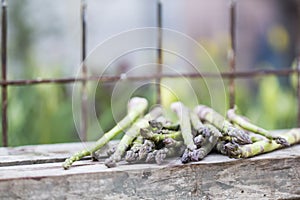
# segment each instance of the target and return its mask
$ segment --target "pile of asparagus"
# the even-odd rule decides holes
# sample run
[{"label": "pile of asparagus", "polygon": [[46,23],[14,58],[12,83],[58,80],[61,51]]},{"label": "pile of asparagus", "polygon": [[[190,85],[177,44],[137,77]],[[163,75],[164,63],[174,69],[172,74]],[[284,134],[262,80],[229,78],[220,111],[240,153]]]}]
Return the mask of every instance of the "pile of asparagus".
[{"label": "pile of asparagus", "polygon": [[116,126],[106,133],[90,148],[76,153],[63,163],[64,170],[70,168],[73,163],[90,154],[94,160],[99,160],[98,151],[111,140],[120,133],[126,132],[116,147],[107,152],[109,158],[105,160],[106,167],[114,167],[124,158],[128,163],[143,162],[155,162],[160,165],[166,157],[181,157],[181,162],[186,163],[203,159],[208,153],[214,150],[233,158],[248,158],[263,153],[268,152],[300,142],[300,133],[296,128],[284,133],[275,136],[268,131],[252,124],[242,116],[237,115],[234,109],[230,109],[227,113],[227,119],[209,107],[202,105],[197,106],[193,111],[180,102],[176,102],[171,105],[171,109],[175,112],[178,118],[178,123],[174,123],[167,119],[163,115],[163,108],[159,106],[155,107],[145,115],[148,105],[147,99],[135,97],[128,102],[128,113]]}]

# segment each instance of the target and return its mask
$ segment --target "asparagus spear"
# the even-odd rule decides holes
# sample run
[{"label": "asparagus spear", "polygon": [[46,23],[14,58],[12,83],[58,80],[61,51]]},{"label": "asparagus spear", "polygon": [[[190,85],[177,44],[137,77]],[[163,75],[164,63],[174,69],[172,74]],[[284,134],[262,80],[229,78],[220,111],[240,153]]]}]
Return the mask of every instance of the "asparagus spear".
[{"label": "asparagus spear", "polygon": [[157,142],[161,141],[167,138],[177,139],[181,137],[181,132],[177,131],[168,131],[167,133],[163,134],[154,133],[150,130],[146,129],[141,129],[140,132],[142,136],[146,139],[153,140],[151,141]]},{"label": "asparagus spear", "polygon": [[77,161],[86,156],[90,155],[94,152],[98,150],[106,144],[113,138],[123,131],[128,127],[139,117],[144,113],[147,108],[148,104],[147,100],[143,98],[138,97],[134,97],[129,101],[128,106],[128,114],[114,127],[109,131],[102,136],[93,146],[87,149],[85,149],[74,154],[63,163],[63,168],[66,169],[70,168],[72,164],[76,161]]},{"label": "asparagus spear", "polygon": [[229,111],[228,109],[227,115],[228,119],[234,123],[245,129],[261,135],[262,135],[271,140],[275,140],[277,144],[281,144],[283,146],[289,146],[289,144],[284,138],[276,136],[274,136],[268,131],[251,123],[243,118],[243,117],[238,115],[235,113],[235,109],[230,109]]},{"label": "asparagus spear", "polygon": [[197,113],[201,120],[202,120],[206,121],[210,123],[220,130],[223,134],[225,136],[227,135],[235,138],[235,141],[240,144],[248,144],[252,143],[251,138],[242,130],[235,127],[221,115],[215,111],[213,109],[203,105],[200,105],[195,108],[195,112]]},{"label": "asparagus spear", "polygon": [[212,136],[209,137],[211,138],[207,138],[205,142],[202,146],[202,147],[193,151],[191,155],[191,160],[194,161],[198,161],[203,159],[207,154],[211,152],[211,151],[217,143],[218,141],[218,137],[212,135]]},{"label": "asparagus spear", "polygon": [[181,131],[184,143],[186,146],[188,150],[192,151],[196,149],[196,145],[194,144],[192,132],[191,128],[191,124],[189,110],[180,102],[176,102],[171,104],[171,108],[177,115],[177,116],[179,119]]},{"label": "asparagus spear", "polygon": [[192,126],[196,132],[196,136],[201,135],[205,137],[209,137],[210,131],[209,131],[207,126],[204,125],[198,117],[196,113],[191,111],[190,112],[190,117]]},{"label": "asparagus spear", "polygon": [[105,165],[108,167],[112,167],[116,166],[116,163],[121,160],[121,158],[124,154],[125,153],[127,148],[131,145],[132,141],[140,134],[140,129],[146,128],[150,126],[148,122],[151,120],[156,118],[162,115],[163,111],[161,107],[157,107],[152,110],[146,115],[142,118],[138,120],[128,129],[118,145],[114,154],[112,155],[107,159],[106,158]]},{"label": "asparagus spear", "polygon": [[[232,157],[239,158],[247,158],[264,153],[273,151],[274,150],[279,149],[283,147],[281,144],[279,144],[273,140],[269,141],[263,140],[251,144],[245,145],[234,148],[228,150],[228,154]],[[292,129],[287,132],[279,134],[278,136],[285,139],[289,144],[295,144],[300,142],[300,129]]]},{"label": "asparagus spear", "polygon": [[154,130],[158,130],[157,132],[161,131],[162,130],[171,130],[178,131],[180,127],[179,124],[175,123],[173,123],[167,120],[165,117],[161,116],[159,118],[152,120],[149,121],[149,123],[152,129]]},{"label": "asparagus spear", "polygon": [[228,141],[227,141],[222,140],[218,141],[215,147],[216,150],[222,154],[227,155],[230,157],[232,157],[237,149],[239,148],[239,145],[235,143],[228,142]]}]

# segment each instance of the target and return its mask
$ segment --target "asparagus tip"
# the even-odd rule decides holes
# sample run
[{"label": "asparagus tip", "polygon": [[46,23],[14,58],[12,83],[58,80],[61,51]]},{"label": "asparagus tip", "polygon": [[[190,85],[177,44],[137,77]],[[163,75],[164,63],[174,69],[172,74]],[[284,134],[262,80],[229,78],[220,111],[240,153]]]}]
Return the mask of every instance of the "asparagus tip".
[{"label": "asparagus tip", "polygon": [[204,126],[201,131],[201,134],[205,137],[209,137],[211,134],[211,132],[207,126]]},{"label": "asparagus tip", "polygon": [[166,158],[168,150],[167,148],[163,148],[163,149],[158,150],[156,154],[155,159],[156,163],[160,165],[161,163],[162,165],[163,160]]},{"label": "asparagus tip", "polygon": [[201,135],[199,135],[194,138],[194,142],[196,146],[200,146],[204,141],[204,137]]},{"label": "asparagus tip", "polygon": [[291,146],[290,145],[286,139],[281,137],[276,137],[275,139],[276,143],[281,145],[285,147]]},{"label": "asparagus tip", "polygon": [[130,110],[138,105],[145,107],[149,106],[148,105],[148,101],[144,98],[138,97],[133,97],[133,99],[132,97],[128,103],[128,110]]},{"label": "asparagus tip", "polygon": [[145,162],[150,162],[154,160],[155,159],[156,151],[155,149],[155,151],[148,153],[147,157],[146,158]]},{"label": "asparagus tip", "polygon": [[104,164],[109,168],[116,167],[116,161],[115,163],[114,159],[109,158],[107,159],[106,159]]},{"label": "asparagus tip", "polygon": [[137,153],[133,151],[129,150],[128,152],[127,150],[125,157],[125,161],[129,162],[133,162],[137,160],[138,156],[138,153]]},{"label": "asparagus tip", "polygon": [[151,134],[152,135],[151,131],[145,128],[141,128],[140,131],[141,136],[145,138],[151,138]]},{"label": "asparagus tip", "polygon": [[73,162],[68,158],[69,159],[66,159],[62,165],[65,170],[69,169],[71,166]]},{"label": "asparagus tip", "polygon": [[64,163],[62,166],[63,166],[64,170],[68,170],[70,167],[70,166]]},{"label": "asparagus tip", "polygon": [[186,149],[181,157],[181,162],[184,164],[189,162],[190,160],[190,153],[188,149]]},{"label": "asparagus tip", "polygon": [[200,149],[197,149],[195,150],[190,153],[190,157],[191,161],[199,161],[200,153],[201,155]]}]

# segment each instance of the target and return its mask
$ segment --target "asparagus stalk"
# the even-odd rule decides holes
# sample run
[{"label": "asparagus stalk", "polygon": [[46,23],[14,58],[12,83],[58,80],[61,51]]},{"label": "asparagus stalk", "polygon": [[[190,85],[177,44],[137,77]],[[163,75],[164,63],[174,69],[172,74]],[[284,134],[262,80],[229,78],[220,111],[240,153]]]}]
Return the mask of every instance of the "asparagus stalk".
[{"label": "asparagus stalk", "polygon": [[201,135],[205,137],[209,137],[210,131],[209,131],[207,126],[204,125],[198,117],[196,113],[191,111],[190,113],[190,117],[192,126],[196,132],[196,136]]},{"label": "asparagus stalk", "polygon": [[289,144],[284,138],[276,136],[274,136],[268,131],[251,123],[241,116],[240,116],[235,113],[235,109],[230,109],[229,111],[228,109],[227,115],[228,119],[234,123],[245,129],[261,135],[262,135],[271,140],[275,140],[276,142],[277,143],[282,145],[283,146],[289,146]]},{"label": "asparagus stalk", "polygon": [[196,145],[194,144],[192,132],[191,128],[191,124],[189,110],[180,102],[176,102],[171,104],[171,108],[177,115],[177,116],[179,119],[181,131],[184,143],[186,146],[188,150],[192,151],[196,149]]},{"label": "asparagus stalk", "polygon": [[157,143],[158,142],[163,140],[167,138],[178,139],[181,137],[181,132],[177,131],[168,131],[167,133],[163,134],[154,133],[151,131],[147,129],[141,129],[140,132],[142,136],[146,139],[152,140],[153,141]]},{"label": "asparagus stalk", "polygon": [[208,155],[217,143],[218,141],[218,137],[212,135],[212,136],[209,137],[211,138],[207,138],[206,141],[201,148],[197,149],[192,152],[191,159],[193,161],[197,161],[201,160],[207,155]]},{"label": "asparagus stalk", "polygon": [[[228,154],[232,157],[239,158],[247,158],[255,156],[263,153],[270,152],[283,147],[281,144],[279,144],[273,140],[269,141],[263,140],[251,144],[245,145],[234,148],[228,150]],[[300,142],[300,129],[292,129],[287,132],[279,134],[279,137],[284,138],[290,145],[295,144]]]},{"label": "asparagus stalk", "polygon": [[153,130],[171,130],[178,131],[180,127],[179,124],[175,123],[173,123],[167,120],[165,117],[162,116],[158,118],[153,120],[150,120],[149,123]]},{"label": "asparagus stalk", "polygon": [[230,157],[232,157],[239,147],[239,145],[235,143],[228,142],[228,141],[221,140],[219,141],[218,141],[215,147],[216,150],[222,154],[227,155]]},{"label": "asparagus stalk", "polygon": [[252,142],[250,137],[242,130],[235,127],[221,115],[215,111],[213,109],[203,105],[200,105],[195,108],[195,112],[197,113],[201,120],[202,120],[206,121],[210,123],[220,130],[223,134],[225,136],[227,135],[235,138],[235,141],[240,144],[251,144]]},{"label": "asparagus stalk", "polygon": [[86,156],[90,155],[101,148],[106,144],[113,138],[130,126],[133,122],[143,114],[147,108],[148,104],[147,100],[143,98],[135,97],[129,101],[128,106],[128,114],[114,127],[109,131],[102,136],[93,146],[87,149],[85,149],[74,154],[63,163],[63,168],[66,169],[70,168],[72,164],[76,161],[77,161]]},{"label": "asparagus stalk", "polygon": [[116,150],[113,155],[111,155],[107,160],[106,158],[105,165],[108,167],[112,167],[116,166],[116,163],[121,160],[121,158],[124,154],[133,141],[140,133],[140,129],[142,129],[146,128],[150,126],[148,122],[151,120],[156,118],[162,115],[163,111],[161,107],[157,107],[152,110],[146,115],[142,118],[138,120],[127,130],[125,134],[122,138],[117,147]]}]

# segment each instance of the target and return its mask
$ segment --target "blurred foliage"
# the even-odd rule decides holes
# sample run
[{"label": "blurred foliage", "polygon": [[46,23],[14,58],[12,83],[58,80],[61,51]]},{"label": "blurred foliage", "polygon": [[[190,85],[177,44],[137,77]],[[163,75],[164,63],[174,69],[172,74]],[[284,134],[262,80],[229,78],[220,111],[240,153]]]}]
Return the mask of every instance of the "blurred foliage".
[{"label": "blurred foliage", "polygon": [[9,142],[10,146],[30,144],[57,143],[77,141],[74,133],[75,131],[72,115],[71,98],[67,96],[65,87],[61,85],[40,85],[36,86],[9,87],[8,122],[9,120]]},{"label": "blurred foliage", "polygon": [[[291,128],[296,126],[297,102],[295,89],[283,87],[279,84],[279,79],[272,76],[262,78],[258,80],[257,86],[254,86],[251,88],[240,85],[237,89],[237,95],[236,102],[240,112],[242,114],[249,118],[251,121],[258,125],[267,129],[278,129]],[[253,87],[257,87],[257,92],[252,91]]]}]

